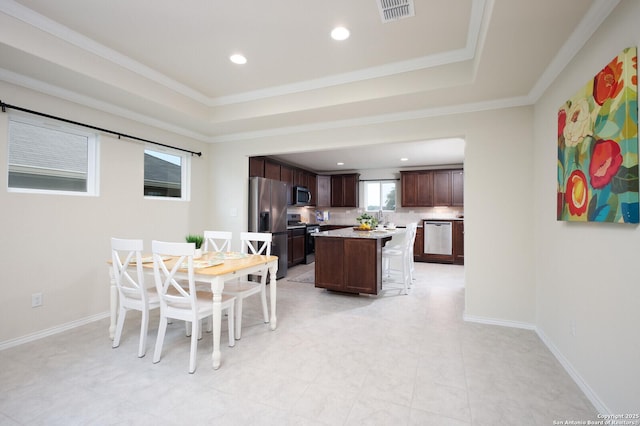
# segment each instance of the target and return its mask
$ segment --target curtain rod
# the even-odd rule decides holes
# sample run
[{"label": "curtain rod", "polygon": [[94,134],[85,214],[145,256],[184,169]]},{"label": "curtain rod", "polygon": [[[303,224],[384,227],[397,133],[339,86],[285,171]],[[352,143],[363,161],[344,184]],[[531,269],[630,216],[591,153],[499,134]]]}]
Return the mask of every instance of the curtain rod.
[{"label": "curtain rod", "polygon": [[84,127],[110,134],[117,135],[119,140],[122,137],[129,139],[145,142],[164,147],[169,148],[199,156],[200,157],[203,153],[189,150],[161,143],[114,131],[79,122],[51,115],[20,107],[4,103],[0,99],[0,106],[3,113],[6,112],[6,108],[13,109],[32,114],[64,122]]},{"label": "curtain rod", "polygon": [[386,179],[360,179],[359,181],[363,182],[374,181],[372,182],[389,181],[398,181],[401,179],[397,178],[390,178]]}]

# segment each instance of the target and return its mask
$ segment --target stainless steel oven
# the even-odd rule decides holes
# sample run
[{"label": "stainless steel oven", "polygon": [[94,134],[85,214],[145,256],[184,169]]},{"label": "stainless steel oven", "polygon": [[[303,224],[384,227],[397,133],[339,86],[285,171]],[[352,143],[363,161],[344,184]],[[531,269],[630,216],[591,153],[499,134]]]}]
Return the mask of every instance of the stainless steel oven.
[{"label": "stainless steel oven", "polygon": [[315,224],[306,224],[305,245],[305,264],[309,264],[315,261],[315,238],[313,234],[319,231],[320,226]]}]

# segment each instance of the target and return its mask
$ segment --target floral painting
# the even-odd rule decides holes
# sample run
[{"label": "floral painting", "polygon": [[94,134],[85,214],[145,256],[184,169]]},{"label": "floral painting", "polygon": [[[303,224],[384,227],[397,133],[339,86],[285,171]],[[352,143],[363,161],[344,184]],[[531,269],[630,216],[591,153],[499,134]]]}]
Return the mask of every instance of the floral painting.
[{"label": "floral painting", "polygon": [[626,49],[601,70],[574,96],[558,110],[558,160],[557,219],[565,221],[584,221],[630,223],[639,223],[638,146],[637,61],[637,47]]}]

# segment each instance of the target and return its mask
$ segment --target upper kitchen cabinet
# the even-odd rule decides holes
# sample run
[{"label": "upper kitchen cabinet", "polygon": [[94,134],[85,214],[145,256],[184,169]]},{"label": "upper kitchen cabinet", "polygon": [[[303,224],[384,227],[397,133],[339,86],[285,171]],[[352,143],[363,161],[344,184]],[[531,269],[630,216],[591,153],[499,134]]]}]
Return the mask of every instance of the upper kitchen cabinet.
[{"label": "upper kitchen cabinet", "polygon": [[433,206],[451,206],[452,197],[451,170],[437,170],[433,172]]},{"label": "upper kitchen cabinet", "polygon": [[452,206],[464,206],[464,172],[461,168],[460,170],[452,170]]},{"label": "upper kitchen cabinet", "polygon": [[308,183],[307,174],[304,170],[298,169],[294,169],[294,186],[299,186],[308,187]]},{"label": "upper kitchen cabinet", "polygon": [[280,180],[286,182],[287,186],[287,204],[292,206],[293,200],[293,170],[289,167],[281,164],[280,169]]},{"label": "upper kitchen cabinet", "polygon": [[319,207],[331,207],[331,177],[327,175],[318,175],[316,178],[317,189],[316,194],[316,205]]},{"label": "upper kitchen cabinet", "polygon": [[412,171],[408,172],[401,172],[401,202],[403,207],[429,207],[433,206],[433,175],[431,171]]},{"label": "upper kitchen cabinet", "polygon": [[358,192],[359,174],[344,174],[342,175],[331,175],[331,207],[358,207]]},{"label": "upper kitchen cabinet", "polygon": [[422,207],[445,206],[463,206],[463,169],[454,169],[452,170],[435,170],[405,171],[401,172],[401,201],[403,207]]},{"label": "upper kitchen cabinet", "polygon": [[249,177],[265,177],[264,174],[265,161],[264,158],[258,157],[249,157]]},{"label": "upper kitchen cabinet", "polygon": [[281,168],[280,164],[277,164],[270,161],[266,160],[264,166],[264,177],[268,179],[278,180],[282,180],[281,177]]}]

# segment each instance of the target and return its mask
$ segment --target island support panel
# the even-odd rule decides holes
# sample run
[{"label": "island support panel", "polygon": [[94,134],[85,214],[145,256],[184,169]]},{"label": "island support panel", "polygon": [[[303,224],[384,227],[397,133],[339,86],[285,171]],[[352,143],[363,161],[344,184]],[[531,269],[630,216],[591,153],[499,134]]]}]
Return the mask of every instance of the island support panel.
[{"label": "island support panel", "polygon": [[316,237],[315,282],[316,287],[335,291],[351,293],[379,294],[382,284],[382,260],[381,249],[390,238],[375,239]]}]

